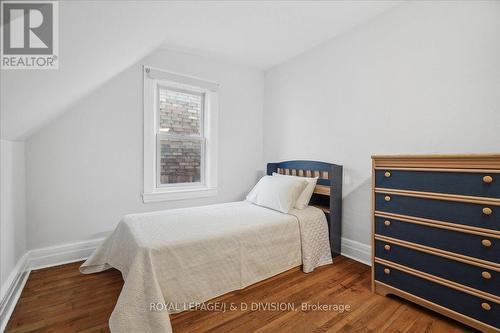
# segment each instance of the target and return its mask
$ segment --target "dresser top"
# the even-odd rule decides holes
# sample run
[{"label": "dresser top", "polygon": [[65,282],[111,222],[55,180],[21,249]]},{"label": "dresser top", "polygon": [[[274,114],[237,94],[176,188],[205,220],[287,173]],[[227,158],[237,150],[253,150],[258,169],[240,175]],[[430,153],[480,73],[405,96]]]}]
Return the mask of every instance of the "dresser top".
[{"label": "dresser top", "polygon": [[384,155],[372,155],[371,157],[374,159],[386,159],[390,158],[409,159],[418,159],[439,158],[455,158],[460,159],[467,158],[465,159],[474,158],[500,158],[500,153],[492,153],[476,154],[470,153],[472,154],[406,154]]},{"label": "dresser top", "polygon": [[496,170],[500,169],[500,156],[499,152],[494,154],[434,154],[400,155],[373,155],[372,157],[375,168],[387,168],[391,167],[395,168],[399,167],[406,168],[454,169],[473,169]]}]

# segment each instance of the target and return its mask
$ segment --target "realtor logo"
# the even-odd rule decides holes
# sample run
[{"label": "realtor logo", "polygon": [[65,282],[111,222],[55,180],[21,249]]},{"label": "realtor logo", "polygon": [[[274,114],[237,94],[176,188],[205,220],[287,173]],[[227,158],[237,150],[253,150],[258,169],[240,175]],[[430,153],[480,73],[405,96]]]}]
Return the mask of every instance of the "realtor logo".
[{"label": "realtor logo", "polygon": [[2,69],[58,69],[58,3],[55,1],[39,1],[35,2],[21,1],[2,1],[2,28],[1,65]]}]

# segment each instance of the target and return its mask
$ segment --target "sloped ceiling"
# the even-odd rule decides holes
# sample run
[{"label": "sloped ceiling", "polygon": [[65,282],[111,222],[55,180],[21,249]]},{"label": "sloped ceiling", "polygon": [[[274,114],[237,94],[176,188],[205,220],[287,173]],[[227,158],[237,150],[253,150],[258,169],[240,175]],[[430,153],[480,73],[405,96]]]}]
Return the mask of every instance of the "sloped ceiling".
[{"label": "sloped ceiling", "polygon": [[136,1],[61,1],[59,7],[59,35],[60,61],[58,70],[1,70],[1,138],[11,140],[23,140],[70,108],[72,104],[124,69],[141,59],[158,47],[163,47],[196,53],[220,58],[265,70],[289,59],[396,5],[396,1],[240,1]]}]

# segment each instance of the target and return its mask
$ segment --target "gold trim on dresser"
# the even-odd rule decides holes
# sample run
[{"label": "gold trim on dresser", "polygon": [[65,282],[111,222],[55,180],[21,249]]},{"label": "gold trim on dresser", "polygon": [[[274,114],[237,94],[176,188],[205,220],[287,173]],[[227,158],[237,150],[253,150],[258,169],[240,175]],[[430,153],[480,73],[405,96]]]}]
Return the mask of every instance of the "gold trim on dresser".
[{"label": "gold trim on dresser", "polygon": [[420,171],[443,172],[447,172],[468,173],[481,173],[486,174],[491,173],[496,174],[500,173],[500,170],[488,169],[456,169],[430,168],[408,167],[374,167],[375,170],[385,170],[389,171],[389,172],[393,170],[402,171]]},{"label": "gold trim on dresser", "polygon": [[472,327],[480,330],[485,333],[499,333],[500,330],[492,326],[486,324],[477,320],[454,311],[442,306],[406,292],[397,288],[391,286],[379,281],[375,281],[374,284],[375,292],[381,295],[385,295],[392,294],[406,299],[410,301],[442,314],[447,316],[453,319],[461,322]]},{"label": "gold trim on dresser", "polygon": [[447,155],[439,154],[427,154],[425,155],[373,155],[372,158],[375,162],[374,167],[380,168],[383,167],[388,169],[392,167],[418,168],[441,169],[487,169],[500,170],[500,154],[451,154]]},{"label": "gold trim on dresser", "polygon": [[[429,222],[429,220],[421,219],[416,217],[412,217],[401,215],[395,214],[391,214],[379,211],[375,211],[375,216],[384,218],[389,219],[394,219],[405,222],[410,223],[428,226],[430,227],[437,228],[445,229],[454,231],[459,232],[500,239],[500,232],[493,230],[483,229],[479,228],[475,228],[476,230],[471,229],[467,228],[463,228],[462,225],[450,223],[442,222],[437,223],[437,221],[433,222]],[[386,220],[384,223],[386,226],[390,226],[391,222]]]},{"label": "gold trim on dresser", "polygon": [[433,199],[440,200],[460,202],[500,206],[500,199],[483,197],[479,197],[460,195],[446,194],[442,193],[426,192],[405,190],[401,190],[384,188],[375,188],[375,193],[387,194],[391,194],[405,196]]},{"label": "gold trim on dresser", "polygon": [[[386,260],[376,257],[375,258],[375,262],[388,267],[393,268],[424,279],[437,283],[456,290],[467,293],[474,296],[484,299],[488,300],[495,303],[500,304],[500,297],[467,286],[445,279],[423,272],[417,270],[409,267]],[[386,272],[387,268],[384,268],[384,272]],[[389,273],[391,271],[388,269]]]},{"label": "gold trim on dresser", "polygon": [[451,252],[431,247],[402,240],[380,235],[375,233],[375,240],[385,241],[400,245],[403,244],[408,248],[413,249],[425,249],[429,251],[423,251],[429,253],[436,255],[441,254],[451,259],[460,258],[470,262],[477,262],[477,263],[492,267],[498,267],[500,270],[500,264],[480,259]]},{"label": "gold trim on dresser", "polygon": [[381,236],[376,234],[374,238],[376,240],[389,243],[410,249],[430,254],[452,260],[472,265],[483,268],[489,270],[495,271],[500,273],[500,265],[497,267],[490,264],[479,262],[473,260],[469,260],[465,258],[455,256],[455,254],[450,252],[439,250],[434,248],[421,245],[409,242],[399,240],[385,236]]},{"label": "gold trim on dresser", "polygon": [[[409,222],[420,221],[437,227],[439,226],[443,226],[443,228],[446,226],[462,229],[461,232],[465,233],[469,230],[479,235],[489,234],[493,234],[494,238],[500,238],[500,231],[489,229],[481,228],[465,225],[424,218],[410,216],[386,212],[378,211],[374,211],[375,216],[380,217],[391,219],[395,219]],[[389,223],[390,226],[390,220]]]},{"label": "gold trim on dresser", "polygon": [[[375,292],[375,269],[374,271],[375,264],[374,260],[375,238],[371,237],[371,247],[372,251],[371,260],[371,286],[372,292]],[[375,187],[375,162],[376,161],[372,160],[372,184],[371,188],[374,189]],[[375,216],[376,215],[372,214],[371,233],[371,235],[375,235]],[[373,192],[371,196],[371,200],[372,212],[376,211],[375,210],[375,196]]]}]

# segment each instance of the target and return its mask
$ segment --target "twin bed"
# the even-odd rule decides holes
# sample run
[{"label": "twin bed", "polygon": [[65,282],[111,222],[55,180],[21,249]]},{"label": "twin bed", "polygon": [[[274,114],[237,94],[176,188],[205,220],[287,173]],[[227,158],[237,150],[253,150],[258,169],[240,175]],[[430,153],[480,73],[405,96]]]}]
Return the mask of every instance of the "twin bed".
[{"label": "twin bed", "polygon": [[340,234],[342,167],[334,164],[310,161],[289,161],[268,164],[267,175],[275,173],[307,177],[319,177],[308,207],[301,209],[292,209],[286,214],[275,210],[259,206],[247,201],[129,215],[122,219],[113,233],[80,268],[82,273],[96,273],[113,267],[121,271],[125,282],[109,323],[111,332],[172,332],[168,314],[183,311],[228,292],[240,289],[300,265],[306,274],[319,266],[332,263],[332,257],[340,252]]}]

